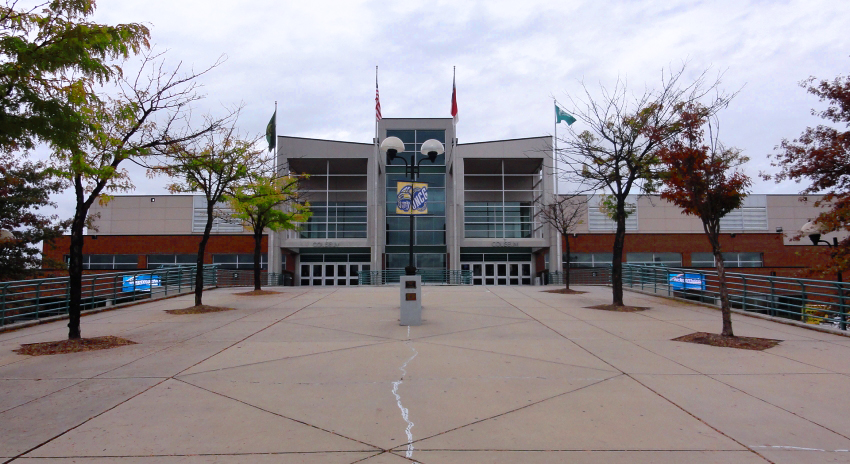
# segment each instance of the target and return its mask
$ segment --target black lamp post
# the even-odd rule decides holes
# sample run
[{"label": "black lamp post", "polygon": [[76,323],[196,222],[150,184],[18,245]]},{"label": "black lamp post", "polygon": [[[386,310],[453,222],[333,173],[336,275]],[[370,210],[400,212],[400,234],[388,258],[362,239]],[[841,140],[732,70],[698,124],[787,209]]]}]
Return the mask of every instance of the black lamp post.
[{"label": "black lamp post", "polygon": [[[388,137],[380,144],[381,150],[388,156],[388,163],[392,163],[397,158],[402,160],[405,165],[405,176],[410,178],[411,182],[416,182],[419,176],[421,163],[427,159],[431,162],[435,162],[438,155],[444,153],[444,148],[442,143],[435,139],[429,139],[422,144],[420,153],[426,157],[416,161],[417,155],[415,152],[409,163],[407,159],[397,155],[405,150],[405,146],[403,141],[396,137]],[[409,262],[405,269],[405,274],[411,276],[416,274],[413,249],[414,245],[414,217],[412,205],[412,190],[411,192],[410,225],[409,229],[410,233]]]},{"label": "black lamp post", "polygon": [[[809,221],[801,227],[800,231],[802,235],[807,235],[812,242],[812,244],[816,246],[822,243],[825,244],[831,248],[838,248],[838,241],[837,237],[833,237],[832,243],[826,240],[821,240],[821,236],[820,229],[811,221]],[[843,280],[841,271],[838,271],[836,276],[839,283],[838,287],[840,314],[840,319],[839,328],[842,330],[846,330],[846,316],[843,302],[844,298],[842,284]]]}]

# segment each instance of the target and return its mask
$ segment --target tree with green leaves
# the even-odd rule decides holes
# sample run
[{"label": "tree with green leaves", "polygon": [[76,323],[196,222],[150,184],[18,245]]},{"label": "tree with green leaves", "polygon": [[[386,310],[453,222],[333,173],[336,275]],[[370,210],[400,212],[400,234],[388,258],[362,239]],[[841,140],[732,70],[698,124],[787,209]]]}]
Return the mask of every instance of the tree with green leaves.
[{"label": "tree with green leaves", "polygon": [[[56,205],[49,198],[51,194],[61,191],[64,187],[62,182],[51,175],[42,162],[32,162],[20,160],[10,153],[0,152],[0,228],[11,232],[12,237],[0,241],[0,280],[22,279],[32,275],[33,270],[41,266],[39,243],[59,236],[67,226],[67,221],[60,221],[57,215],[47,215],[42,212],[45,208]],[[62,263],[48,263],[58,267]]]},{"label": "tree with green leaves", "polygon": [[[824,193],[822,197],[814,202],[814,206],[825,208],[814,220],[814,225],[821,234],[850,230],[850,129],[850,76],[839,76],[832,80],[818,80],[812,76],[799,84],[828,105],[823,111],[812,110],[812,114],[820,117],[830,123],[807,128],[798,138],[792,140],[784,139],[777,148],[777,152],[769,156],[773,158],[773,166],[781,169],[773,178],[778,182],[789,179],[797,182],[808,181],[808,186],[800,192],[804,195]],[[824,276],[832,276],[850,270],[850,235],[839,241],[838,246],[830,249],[830,261],[811,270],[815,273]],[[769,175],[762,176],[769,179]]]},{"label": "tree with green leaves", "polygon": [[[616,225],[613,249],[612,276],[613,306],[623,306],[622,263],[627,217],[627,198],[633,192],[650,193],[656,190],[661,163],[657,150],[682,131],[681,109],[695,102],[702,102],[710,115],[725,107],[733,96],[718,92],[719,79],[709,82],[706,71],[690,82],[686,82],[685,66],[679,69],[663,73],[659,90],[646,89],[642,94],[631,95],[623,81],[618,80],[613,89],[602,88],[600,97],[595,98],[587,87],[583,86],[585,97],[569,97],[578,124],[571,125],[566,136],[560,139],[558,155],[562,167],[559,176],[587,191],[606,191],[612,200],[611,216]],[[582,126],[587,128],[578,134],[575,129]]]},{"label": "tree with green leaves", "polygon": [[698,217],[702,222],[705,234],[711,246],[718,276],[722,318],[722,337],[733,337],[730,302],[726,283],[725,270],[720,239],[720,220],[728,213],[741,206],[752,181],[739,168],[749,160],[737,149],[723,146],[717,139],[717,121],[701,106],[694,104],[681,109],[680,122],[682,130],[659,150],[659,156],[664,166],[662,198],[680,207],[685,214]]},{"label": "tree with green leaves", "polygon": [[191,104],[202,97],[197,94],[197,79],[212,68],[203,71],[185,74],[181,73],[179,65],[167,72],[159,55],[146,54],[137,74],[131,78],[123,76],[118,80],[118,96],[91,100],[80,108],[80,114],[84,115],[87,127],[83,134],[82,143],[72,148],[57,150],[53,157],[53,171],[72,185],[75,202],[75,213],[72,221],[69,256],[69,339],[80,338],[80,316],[82,292],[82,253],[89,210],[94,202],[106,203],[109,199],[108,193],[131,190],[133,186],[127,171],[120,166],[123,161],[129,160],[137,162],[156,153],[187,144],[220,127],[222,119],[207,119],[193,128],[189,119]]},{"label": "tree with green leaves", "polygon": [[299,223],[305,223],[311,215],[308,203],[299,203],[298,198],[298,191],[300,176],[281,175],[272,163],[250,173],[248,182],[236,186],[229,195],[229,203],[234,218],[242,220],[252,231],[254,240],[254,290],[261,291],[261,269],[262,237],[265,230],[278,231],[296,229]]},{"label": "tree with green leaves", "polygon": [[80,106],[94,98],[93,86],[102,84],[121,74],[121,69],[111,61],[124,59],[148,47],[149,32],[147,27],[141,24],[102,25],[87,20],[95,11],[95,0],[50,0],[29,8],[18,8],[18,1],[7,1],[0,8],[0,151],[31,150],[39,141],[48,143],[57,148],[68,149],[83,143],[82,136],[89,122],[80,112]]},{"label": "tree with green leaves", "polygon": [[211,233],[214,220],[222,214],[215,208],[228,200],[228,194],[239,184],[247,182],[252,172],[263,163],[262,156],[264,150],[258,147],[256,140],[246,139],[239,134],[235,125],[239,115],[236,111],[231,124],[206,133],[201,137],[184,142],[172,144],[162,150],[156,164],[148,164],[149,172],[154,175],[165,175],[177,180],[167,186],[172,193],[202,193],[206,201],[206,221],[202,238],[199,244],[197,258],[197,270],[195,278],[195,306],[202,307],[203,287],[203,262],[205,250]]}]

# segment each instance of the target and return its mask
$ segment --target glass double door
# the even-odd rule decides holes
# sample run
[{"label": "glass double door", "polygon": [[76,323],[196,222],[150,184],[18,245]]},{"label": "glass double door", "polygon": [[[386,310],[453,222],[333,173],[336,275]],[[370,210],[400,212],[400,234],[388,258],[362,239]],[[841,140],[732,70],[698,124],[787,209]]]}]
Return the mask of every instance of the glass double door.
[{"label": "glass double door", "polygon": [[305,286],[335,286],[358,285],[358,273],[362,270],[370,270],[370,264],[364,263],[326,263],[301,263],[300,285]]},{"label": "glass double door", "polygon": [[466,263],[462,264],[462,269],[471,269],[473,285],[532,285],[532,267],[531,263],[512,262],[485,262],[483,263]]}]

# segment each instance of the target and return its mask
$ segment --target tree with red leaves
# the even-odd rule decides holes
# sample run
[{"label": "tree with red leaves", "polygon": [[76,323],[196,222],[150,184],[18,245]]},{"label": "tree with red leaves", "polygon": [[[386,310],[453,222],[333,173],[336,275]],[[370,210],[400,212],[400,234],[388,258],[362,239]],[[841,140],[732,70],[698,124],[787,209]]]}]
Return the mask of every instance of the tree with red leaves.
[{"label": "tree with red leaves", "polygon": [[[800,137],[791,141],[784,139],[777,148],[778,152],[772,155],[774,167],[780,168],[780,172],[772,177],[778,182],[788,179],[800,182],[806,179],[811,183],[800,194],[825,194],[813,204],[827,208],[813,221],[822,233],[841,231],[850,231],[850,131],[819,124],[816,128],[808,127]],[[845,128],[850,127],[850,76],[840,76],[831,81],[825,80],[817,82],[813,76],[799,84],[810,93],[819,97],[820,101],[828,102],[828,108],[822,111],[812,110],[813,114]],[[840,241],[838,247],[831,248],[831,261],[812,270],[823,275],[833,275],[850,269],[850,236]]]},{"label": "tree with red leaves", "polygon": [[719,283],[723,324],[721,335],[725,337],[733,337],[730,305],[720,240],[720,219],[741,205],[752,180],[738,168],[749,160],[738,149],[725,147],[718,141],[716,119],[704,108],[697,105],[690,105],[681,111],[682,130],[662,147],[658,154],[666,170],[662,175],[663,187],[661,198],[679,206],[685,214],[698,217],[701,221],[707,238],[712,247]]}]

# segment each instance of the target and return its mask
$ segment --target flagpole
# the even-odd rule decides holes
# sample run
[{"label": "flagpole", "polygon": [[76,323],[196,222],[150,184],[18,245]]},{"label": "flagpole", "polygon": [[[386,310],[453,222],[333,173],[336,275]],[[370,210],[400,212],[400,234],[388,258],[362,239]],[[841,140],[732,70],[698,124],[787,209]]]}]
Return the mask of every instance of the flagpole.
[{"label": "flagpole", "polygon": [[[457,188],[457,176],[453,174],[452,181],[453,195],[454,199],[452,207],[452,221],[454,225],[452,229],[453,246],[452,251],[458,250],[454,254],[454,258],[459,263],[459,248],[458,238],[459,232],[458,221],[457,200],[456,196]],[[456,155],[457,129],[455,117],[453,113],[453,134],[451,144],[451,162],[454,163]],[[452,101],[453,110],[456,110],[456,66],[453,66],[453,103]],[[451,263],[447,263],[447,267],[451,268]]]},{"label": "flagpole", "polygon": [[379,187],[380,154],[378,140],[378,127],[377,106],[379,104],[378,81],[378,67],[376,64],[376,103],[375,126],[375,133],[373,141],[375,147],[374,198],[373,202],[375,219],[373,244],[372,249],[372,262],[373,270],[381,270],[383,266],[378,261],[380,256],[378,252],[379,244],[379,233],[381,221],[378,207],[381,189]]},{"label": "flagpole", "polygon": [[[557,135],[558,120],[557,109],[557,101],[553,96],[553,102],[555,106],[556,113],[554,133],[553,154],[553,167],[554,189],[554,200],[556,205],[557,205],[559,189],[558,186],[558,166],[557,144],[558,140]],[[562,269],[562,263],[563,261],[561,256],[562,252],[561,248],[562,244],[562,239],[560,231],[556,231],[557,238],[556,245],[556,258],[558,261],[556,264],[556,269],[563,272]],[[562,211],[561,206],[556,206],[558,211]],[[563,238],[564,240],[568,238]]]},{"label": "flagpole", "polygon": [[[279,252],[275,254],[275,248],[274,239],[276,234],[273,230],[269,230],[268,239],[268,245],[267,258],[268,266],[267,276],[269,280],[267,283],[271,282],[271,275],[273,271],[272,267],[278,260],[281,257]],[[275,171],[272,178],[277,179],[280,174],[279,169],[277,151],[277,140],[276,119],[277,101],[275,101],[275,109],[273,115],[275,121],[274,132],[275,137],[274,142],[273,164]],[[281,261],[280,266],[281,266],[280,273],[283,274],[283,264]]]}]

